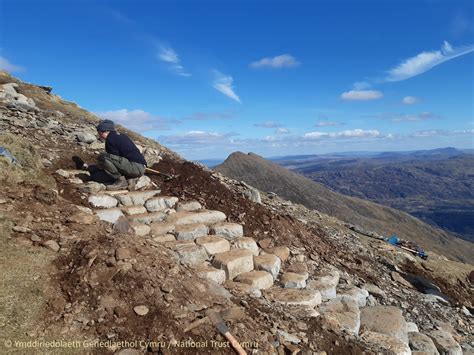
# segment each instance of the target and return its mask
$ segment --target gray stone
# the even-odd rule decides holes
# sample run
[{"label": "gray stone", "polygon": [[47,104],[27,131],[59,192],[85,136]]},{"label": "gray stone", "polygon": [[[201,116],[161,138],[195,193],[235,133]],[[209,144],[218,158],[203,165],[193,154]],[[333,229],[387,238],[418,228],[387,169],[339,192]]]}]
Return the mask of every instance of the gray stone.
[{"label": "gray stone", "polygon": [[328,300],[336,298],[337,294],[336,291],[336,287],[331,284],[326,283],[322,281],[316,280],[308,280],[307,283],[306,287],[309,289],[318,290],[321,294],[323,301],[328,301]]},{"label": "gray stone", "polygon": [[384,334],[371,331],[364,331],[361,335],[361,339],[365,342],[375,345],[384,349],[384,353],[388,354],[405,355],[411,355],[412,353],[408,344],[400,339]]},{"label": "gray stone", "polygon": [[102,191],[106,190],[106,185],[97,182],[91,181],[89,182],[88,182],[80,189],[84,192],[90,194],[95,195]]},{"label": "gray stone", "polygon": [[177,212],[169,215],[166,221],[175,224],[176,226],[180,225],[189,224],[203,224],[210,225],[221,222],[225,221],[226,215],[219,211],[205,210],[201,210],[196,212]]},{"label": "gray stone", "polygon": [[371,331],[388,335],[398,339],[408,344],[407,325],[400,309],[392,306],[377,306],[373,307],[361,308],[361,328]]},{"label": "gray stone", "polygon": [[355,335],[357,335],[359,331],[361,322],[360,321],[360,311],[357,302],[352,299],[340,299],[336,298],[325,303],[319,308],[323,321],[329,328],[338,333],[345,331]]},{"label": "gray stone", "polygon": [[133,309],[136,314],[140,316],[144,316],[144,315],[148,314],[149,310],[145,305],[138,305],[140,306],[135,306]]},{"label": "gray stone", "polygon": [[305,288],[306,286],[306,276],[304,275],[299,274],[291,272],[286,272],[280,277],[280,281],[282,284],[284,288]]},{"label": "gray stone", "polygon": [[407,331],[408,333],[413,332],[419,332],[418,326],[415,323],[411,322],[407,322],[406,325],[407,323]]},{"label": "gray stone", "polygon": [[205,236],[196,239],[196,244],[201,246],[205,248],[206,252],[210,255],[213,255],[226,252],[230,250],[230,246],[229,242],[225,239],[217,236]]},{"label": "gray stone", "polygon": [[151,225],[151,233],[154,235],[160,235],[167,234],[169,233],[174,234],[175,229],[175,225],[170,223],[162,222],[153,222]]},{"label": "gray stone", "polygon": [[204,248],[200,246],[193,244],[180,244],[182,245],[177,245],[174,249],[177,254],[179,258],[183,263],[192,265],[194,264],[198,264],[202,263],[207,260],[207,254]]},{"label": "gray stone", "polygon": [[131,206],[126,206],[122,208],[122,212],[123,211],[125,215],[130,216],[132,215],[143,214],[147,213],[147,211],[145,207],[143,206],[133,205]]},{"label": "gray stone", "polygon": [[55,252],[58,252],[60,250],[60,246],[59,245],[56,241],[52,240],[49,240],[43,243],[43,245],[47,248]]},{"label": "gray stone", "polygon": [[285,305],[292,306],[302,306],[306,307],[313,308],[321,304],[321,296],[318,290],[291,289],[272,288],[265,291],[265,298],[271,301]]},{"label": "gray stone", "polygon": [[145,204],[146,209],[150,212],[153,212],[162,211],[169,208],[173,208],[176,203],[179,199],[176,197],[166,196],[163,196],[159,197],[155,197],[148,200]]},{"label": "gray stone", "polygon": [[202,264],[195,268],[196,274],[197,272],[198,277],[216,282],[218,284],[222,284],[226,281],[226,276],[225,271],[221,269],[217,269],[207,264]]},{"label": "gray stone", "polygon": [[165,243],[177,241],[174,235],[170,234],[163,234],[165,235],[160,235],[152,237],[152,240],[158,243]]},{"label": "gray stone", "polygon": [[149,213],[139,214],[133,215],[128,217],[131,222],[137,222],[142,223],[149,224],[153,222],[158,222],[162,221],[167,217],[166,213],[162,212],[155,212],[153,213]]},{"label": "gray stone", "polygon": [[149,186],[151,185],[151,180],[148,176],[144,175],[140,177],[135,179],[130,179],[129,181],[129,185],[128,187],[130,191],[134,191],[144,189]]},{"label": "gray stone", "polygon": [[142,223],[136,222],[132,222],[131,225],[132,230],[134,231],[137,236],[145,236],[149,234],[151,229],[150,226]]},{"label": "gray stone", "polygon": [[124,216],[120,208],[109,208],[111,209],[106,209],[96,210],[94,211],[100,220],[105,221],[110,223],[114,223],[118,220],[120,216]]},{"label": "gray stone", "polygon": [[254,256],[254,265],[255,269],[259,270],[263,270],[268,272],[273,275],[274,280],[276,279],[280,271],[281,265],[281,260],[276,255],[270,254],[264,254],[266,255]]},{"label": "gray stone", "polygon": [[181,202],[177,204],[176,211],[179,212],[189,212],[196,211],[202,209],[202,205],[197,201],[191,201],[187,202]]},{"label": "gray stone", "polygon": [[81,142],[89,144],[94,142],[97,140],[96,135],[93,134],[89,132],[83,131],[77,131],[79,132],[75,132],[74,134],[79,142]]},{"label": "gray stone", "polygon": [[267,289],[273,286],[273,278],[271,274],[265,271],[254,271],[256,270],[240,274],[235,278],[235,281],[247,284],[256,289]]},{"label": "gray stone", "polygon": [[211,226],[210,229],[211,234],[219,235],[227,239],[231,240],[239,237],[243,237],[243,226],[237,223],[223,222],[224,223],[219,223]]},{"label": "gray stone", "polygon": [[424,334],[417,332],[408,332],[409,344],[410,347],[413,352],[421,352],[426,355],[438,355],[439,353],[436,347],[431,338]]},{"label": "gray stone", "polygon": [[459,355],[463,354],[462,350],[459,344],[455,340],[451,334],[445,331],[441,330],[435,330],[428,334],[428,335],[432,340],[438,351],[442,354]]},{"label": "gray stone", "polygon": [[216,254],[213,260],[213,266],[224,270],[228,279],[233,279],[240,274],[247,272],[252,271],[254,267],[253,262],[253,255],[251,251],[244,249],[235,249],[227,252],[221,253]]},{"label": "gray stone", "polygon": [[260,194],[258,190],[252,187],[247,185],[247,189],[244,193],[245,196],[252,201],[256,203],[261,203],[261,198]]},{"label": "gray stone", "polygon": [[367,298],[369,296],[369,292],[365,290],[359,288],[355,286],[352,286],[352,287],[348,289],[341,293],[338,297],[345,298],[353,299],[354,300],[358,303],[359,307],[365,307]]},{"label": "gray stone", "polygon": [[295,344],[299,344],[301,341],[301,339],[294,335],[290,334],[287,332],[281,330],[277,330],[276,335],[280,338],[280,342],[289,342]]},{"label": "gray stone", "polygon": [[369,292],[369,294],[371,294],[379,298],[386,298],[386,293],[378,287],[376,285],[372,284],[368,283],[370,284],[366,284],[361,288]]},{"label": "gray stone", "polygon": [[98,208],[111,208],[116,207],[118,203],[117,199],[111,196],[104,194],[100,195],[93,195],[89,196],[88,201],[93,207]]},{"label": "gray stone", "polygon": [[247,237],[240,237],[233,240],[233,242],[231,248],[234,249],[245,249],[251,251],[256,257],[259,253],[259,249],[257,244],[255,240],[251,238]]},{"label": "gray stone", "polygon": [[137,205],[141,205],[143,206],[147,200],[153,197],[161,192],[160,190],[149,190],[145,191],[135,191],[125,194],[120,194],[116,195],[116,198],[125,206]]},{"label": "gray stone", "polygon": [[175,227],[174,233],[176,237],[177,240],[193,240],[207,235],[208,233],[208,227],[204,224],[188,224],[186,225],[179,225]]}]

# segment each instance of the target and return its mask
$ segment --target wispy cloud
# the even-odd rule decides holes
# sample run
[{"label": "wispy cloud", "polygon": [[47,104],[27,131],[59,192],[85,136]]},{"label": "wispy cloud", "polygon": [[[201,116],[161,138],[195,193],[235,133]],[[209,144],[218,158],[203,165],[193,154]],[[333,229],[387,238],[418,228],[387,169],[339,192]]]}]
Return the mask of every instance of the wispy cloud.
[{"label": "wispy cloud", "polygon": [[20,72],[21,72],[25,71],[25,68],[21,66],[10,63],[9,60],[4,57],[0,56],[0,70],[4,70],[11,73]]},{"label": "wispy cloud", "polygon": [[241,101],[239,97],[235,92],[232,84],[233,84],[233,79],[231,76],[222,74],[222,73],[216,70],[214,70],[215,79],[214,80],[212,86],[217,90],[226,96],[239,103],[241,103]]},{"label": "wispy cloud", "polygon": [[325,132],[318,132],[318,131],[306,133],[303,137],[306,139],[317,140],[323,139],[350,138],[350,139],[355,138],[376,138],[387,137],[377,130],[372,130],[354,129],[352,130],[346,130],[338,132],[333,132],[329,133]]},{"label": "wispy cloud", "polygon": [[422,52],[415,56],[407,59],[402,62],[397,66],[389,70],[385,80],[389,82],[402,81],[421,74],[447,61],[474,51],[474,45],[471,45],[454,48],[445,40],[440,50],[427,52]]},{"label": "wispy cloud", "polygon": [[119,109],[119,110],[99,112],[94,113],[98,116],[105,119],[109,119],[129,129],[142,132],[142,131],[159,130],[169,130],[169,123],[181,123],[176,120],[168,120],[152,114],[140,109],[131,110],[125,109]]},{"label": "wispy cloud", "polygon": [[165,136],[160,137],[160,141],[166,144],[173,145],[195,146],[204,145],[214,144],[215,145],[228,143],[231,137],[238,135],[237,133],[233,132],[229,132],[223,133],[195,130],[193,131],[189,131],[182,134]]},{"label": "wispy cloud", "polygon": [[275,134],[289,134],[290,132],[291,131],[287,128],[283,127],[280,127],[275,130]]},{"label": "wispy cloud", "polygon": [[270,128],[276,128],[281,127],[281,124],[273,121],[265,121],[267,122],[255,123],[254,125],[255,127]]},{"label": "wispy cloud", "polygon": [[316,122],[315,127],[328,127],[341,126],[345,124],[346,123],[331,121],[323,120],[325,121],[320,121]]},{"label": "wispy cloud", "polygon": [[436,137],[460,136],[469,136],[474,135],[474,129],[462,130],[442,130],[438,129],[434,130],[426,130],[416,131],[409,136],[417,138]]},{"label": "wispy cloud", "polygon": [[419,103],[421,101],[418,97],[412,96],[406,96],[402,99],[402,103],[406,105],[411,105]]},{"label": "wispy cloud", "polygon": [[157,58],[162,61],[169,64],[169,68],[177,74],[184,77],[188,77],[192,75],[185,71],[184,67],[182,66],[181,61],[178,55],[172,47],[161,45],[157,54]]},{"label": "wispy cloud", "polygon": [[379,91],[373,90],[351,90],[341,94],[341,99],[342,99],[346,101],[366,101],[379,99],[383,97],[383,93]]},{"label": "wispy cloud", "polygon": [[430,111],[426,111],[416,114],[392,113],[383,113],[375,115],[369,115],[364,117],[381,119],[388,120],[395,122],[412,122],[432,120],[441,118],[442,117]]},{"label": "wispy cloud", "polygon": [[254,62],[249,65],[251,68],[273,68],[271,69],[287,68],[299,66],[301,64],[296,58],[289,54],[284,54],[279,56],[271,57],[266,57]]}]

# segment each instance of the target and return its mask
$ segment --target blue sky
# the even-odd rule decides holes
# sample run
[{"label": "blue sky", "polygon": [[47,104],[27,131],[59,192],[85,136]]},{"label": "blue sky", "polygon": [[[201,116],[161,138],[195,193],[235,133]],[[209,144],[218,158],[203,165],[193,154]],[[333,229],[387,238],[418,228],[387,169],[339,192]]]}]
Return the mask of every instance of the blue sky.
[{"label": "blue sky", "polygon": [[53,86],[55,93],[103,117],[109,118],[158,141],[189,159],[222,158],[237,150],[268,156],[295,154],[317,154],[339,151],[366,151],[426,149],[449,146],[473,149],[474,111],[474,10],[472,1],[395,1],[248,1],[47,1],[0,0],[0,67],[29,82]]}]

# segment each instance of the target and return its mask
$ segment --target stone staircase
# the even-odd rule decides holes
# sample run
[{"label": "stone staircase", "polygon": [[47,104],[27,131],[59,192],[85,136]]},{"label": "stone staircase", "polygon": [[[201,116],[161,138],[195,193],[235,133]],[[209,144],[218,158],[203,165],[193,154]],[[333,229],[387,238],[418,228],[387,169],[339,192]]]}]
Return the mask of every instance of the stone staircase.
[{"label": "stone staircase", "polygon": [[[400,310],[390,306],[367,307],[368,290],[352,285],[340,285],[340,271],[330,266],[316,270],[304,255],[291,252],[287,246],[271,247],[260,240],[260,245],[252,238],[246,236],[242,225],[227,221],[226,215],[219,211],[205,210],[198,201],[180,201],[177,197],[160,195],[160,190],[122,191],[107,191],[104,185],[90,182],[83,185],[83,191],[90,191],[88,202],[99,219],[113,224],[126,217],[136,235],[147,240],[151,245],[158,244],[174,251],[179,260],[193,269],[198,277],[210,280],[223,286],[235,295],[248,295],[259,298],[263,296],[266,301],[284,307],[286,311],[306,317],[320,317],[326,326],[336,332],[360,336],[367,342],[380,345],[398,354],[411,354],[408,337],[427,337],[423,334],[411,331]],[[436,351],[436,347],[428,341],[426,348]],[[69,171],[69,176],[74,176],[77,171]],[[289,254],[296,254],[292,259]]]}]

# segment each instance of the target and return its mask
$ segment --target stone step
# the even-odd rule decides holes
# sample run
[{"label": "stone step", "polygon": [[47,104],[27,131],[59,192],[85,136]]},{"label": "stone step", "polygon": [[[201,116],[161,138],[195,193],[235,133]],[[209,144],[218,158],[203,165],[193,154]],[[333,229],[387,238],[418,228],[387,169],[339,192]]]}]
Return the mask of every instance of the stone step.
[{"label": "stone step", "polygon": [[318,290],[294,289],[286,289],[273,287],[265,291],[265,297],[270,301],[286,305],[293,306],[305,306],[311,308],[313,308],[321,304],[321,296]]},{"label": "stone step", "polygon": [[145,224],[136,222],[133,222],[129,224],[137,236],[145,236],[149,234],[151,229],[150,226]]},{"label": "stone step", "polygon": [[341,299],[337,298],[323,304],[319,308],[322,320],[330,329],[337,333],[345,331],[355,335],[359,334],[360,324],[360,311],[357,302],[352,299]]},{"label": "stone step", "polygon": [[209,255],[213,255],[226,252],[230,250],[230,243],[225,239],[218,236],[204,236],[196,239],[195,241],[197,245],[204,247],[206,251]]},{"label": "stone step", "polygon": [[351,299],[357,302],[359,307],[365,307],[366,305],[366,301],[369,295],[368,291],[365,290],[355,286],[353,286],[349,288],[340,292],[338,298]]},{"label": "stone step", "polygon": [[190,201],[186,202],[182,202],[178,203],[176,208],[177,212],[190,212],[200,210],[202,209],[202,205],[197,201]]},{"label": "stone step", "polygon": [[194,212],[177,212],[169,215],[166,221],[169,223],[173,223],[177,226],[187,224],[203,224],[210,225],[225,221],[226,215],[220,211],[206,210],[202,210]]},{"label": "stone step", "polygon": [[174,235],[172,234],[165,234],[161,235],[153,236],[151,239],[156,242],[161,244],[165,244],[167,243],[176,241],[176,239]]},{"label": "stone step", "polygon": [[178,197],[166,196],[157,196],[159,197],[155,197],[151,198],[145,202],[145,207],[148,212],[153,212],[162,211],[169,208],[173,208],[178,201]]},{"label": "stone step", "polygon": [[164,222],[153,222],[150,224],[151,230],[151,234],[154,235],[159,235],[168,234],[166,233],[174,234],[175,229],[175,225],[170,223]]},{"label": "stone step", "polygon": [[108,190],[104,191],[103,192],[103,193],[111,196],[115,196],[120,195],[127,194],[131,191],[127,190],[116,190],[114,191]]},{"label": "stone step", "polygon": [[265,271],[253,271],[243,273],[237,276],[234,281],[239,282],[250,285],[252,287],[258,289],[267,289],[273,286],[273,278],[271,274]]},{"label": "stone step", "polygon": [[89,196],[88,200],[89,204],[95,208],[112,208],[117,206],[118,205],[118,201],[114,197],[104,194],[100,194],[96,195],[93,195]]},{"label": "stone step", "polygon": [[234,249],[245,249],[251,251],[256,257],[259,253],[259,248],[255,240],[251,238],[247,237],[239,237],[233,240],[231,248]]},{"label": "stone step", "polygon": [[86,176],[90,176],[90,175],[89,171],[84,170],[66,169],[58,169],[55,173],[65,178],[71,178],[82,175]]},{"label": "stone step", "polygon": [[393,306],[375,306],[373,307],[365,307],[360,310],[360,325],[366,330],[372,331],[394,337],[408,344],[408,338],[407,325],[404,317],[403,317],[401,309]]},{"label": "stone step", "polygon": [[221,222],[223,223],[218,223],[211,226],[210,229],[210,233],[212,234],[219,235],[227,239],[231,240],[239,237],[243,237],[243,226],[239,224],[235,223],[225,222]]},{"label": "stone step", "polygon": [[272,274],[274,280],[277,278],[281,268],[281,260],[276,255],[272,254],[263,254],[265,255],[254,256],[254,266],[256,270],[261,270],[266,271]]},{"label": "stone step", "polygon": [[126,206],[137,205],[141,205],[143,206],[147,200],[157,195],[162,191],[158,190],[147,190],[145,191],[136,191],[123,194],[116,195],[116,197],[120,202],[122,205]]},{"label": "stone step", "polygon": [[226,275],[224,270],[215,268],[210,265],[206,263],[196,266],[195,269],[194,269],[198,277],[205,279],[211,280],[219,284],[223,284],[226,280]]},{"label": "stone step", "polygon": [[134,222],[149,224],[153,222],[159,222],[164,220],[167,216],[167,214],[162,212],[156,212],[152,213],[146,213],[133,215],[128,217],[128,220],[133,223]]},{"label": "stone step", "polygon": [[130,206],[122,207],[122,211],[123,211],[125,215],[130,216],[132,215],[143,214],[147,213],[147,211],[145,207],[136,205],[134,205]]},{"label": "stone step", "polygon": [[199,264],[204,262],[207,260],[208,256],[204,248],[198,245],[194,244],[183,244],[175,246],[174,250],[177,254],[181,262],[190,265]]},{"label": "stone step", "polygon": [[123,214],[120,208],[110,208],[106,209],[99,209],[94,211],[94,212],[98,217],[101,220],[111,223],[115,223]]},{"label": "stone step", "polygon": [[174,233],[178,241],[179,240],[194,240],[197,238],[202,237],[208,235],[208,227],[204,224],[188,224],[184,225],[179,225],[175,227]]},{"label": "stone step", "polygon": [[222,269],[226,272],[226,277],[231,280],[240,274],[254,270],[253,259],[253,254],[250,250],[244,249],[235,249],[222,253],[216,254],[213,260],[213,266],[217,268]]},{"label": "stone step", "polygon": [[273,247],[264,249],[265,253],[269,254],[273,254],[277,256],[281,259],[282,262],[284,262],[289,258],[290,252],[289,248],[286,246],[276,246],[278,247]]},{"label": "stone step", "polygon": [[289,289],[289,288],[302,289],[306,287],[306,282],[307,276],[296,273],[290,272],[286,272],[280,277],[280,281],[283,287]]},{"label": "stone step", "polygon": [[318,273],[315,279],[307,281],[307,288],[312,289],[319,290],[321,294],[323,301],[328,301],[328,300],[336,298],[337,294],[336,292],[336,288],[339,282],[340,274],[338,270],[334,269],[327,269],[329,270],[324,270]]}]

